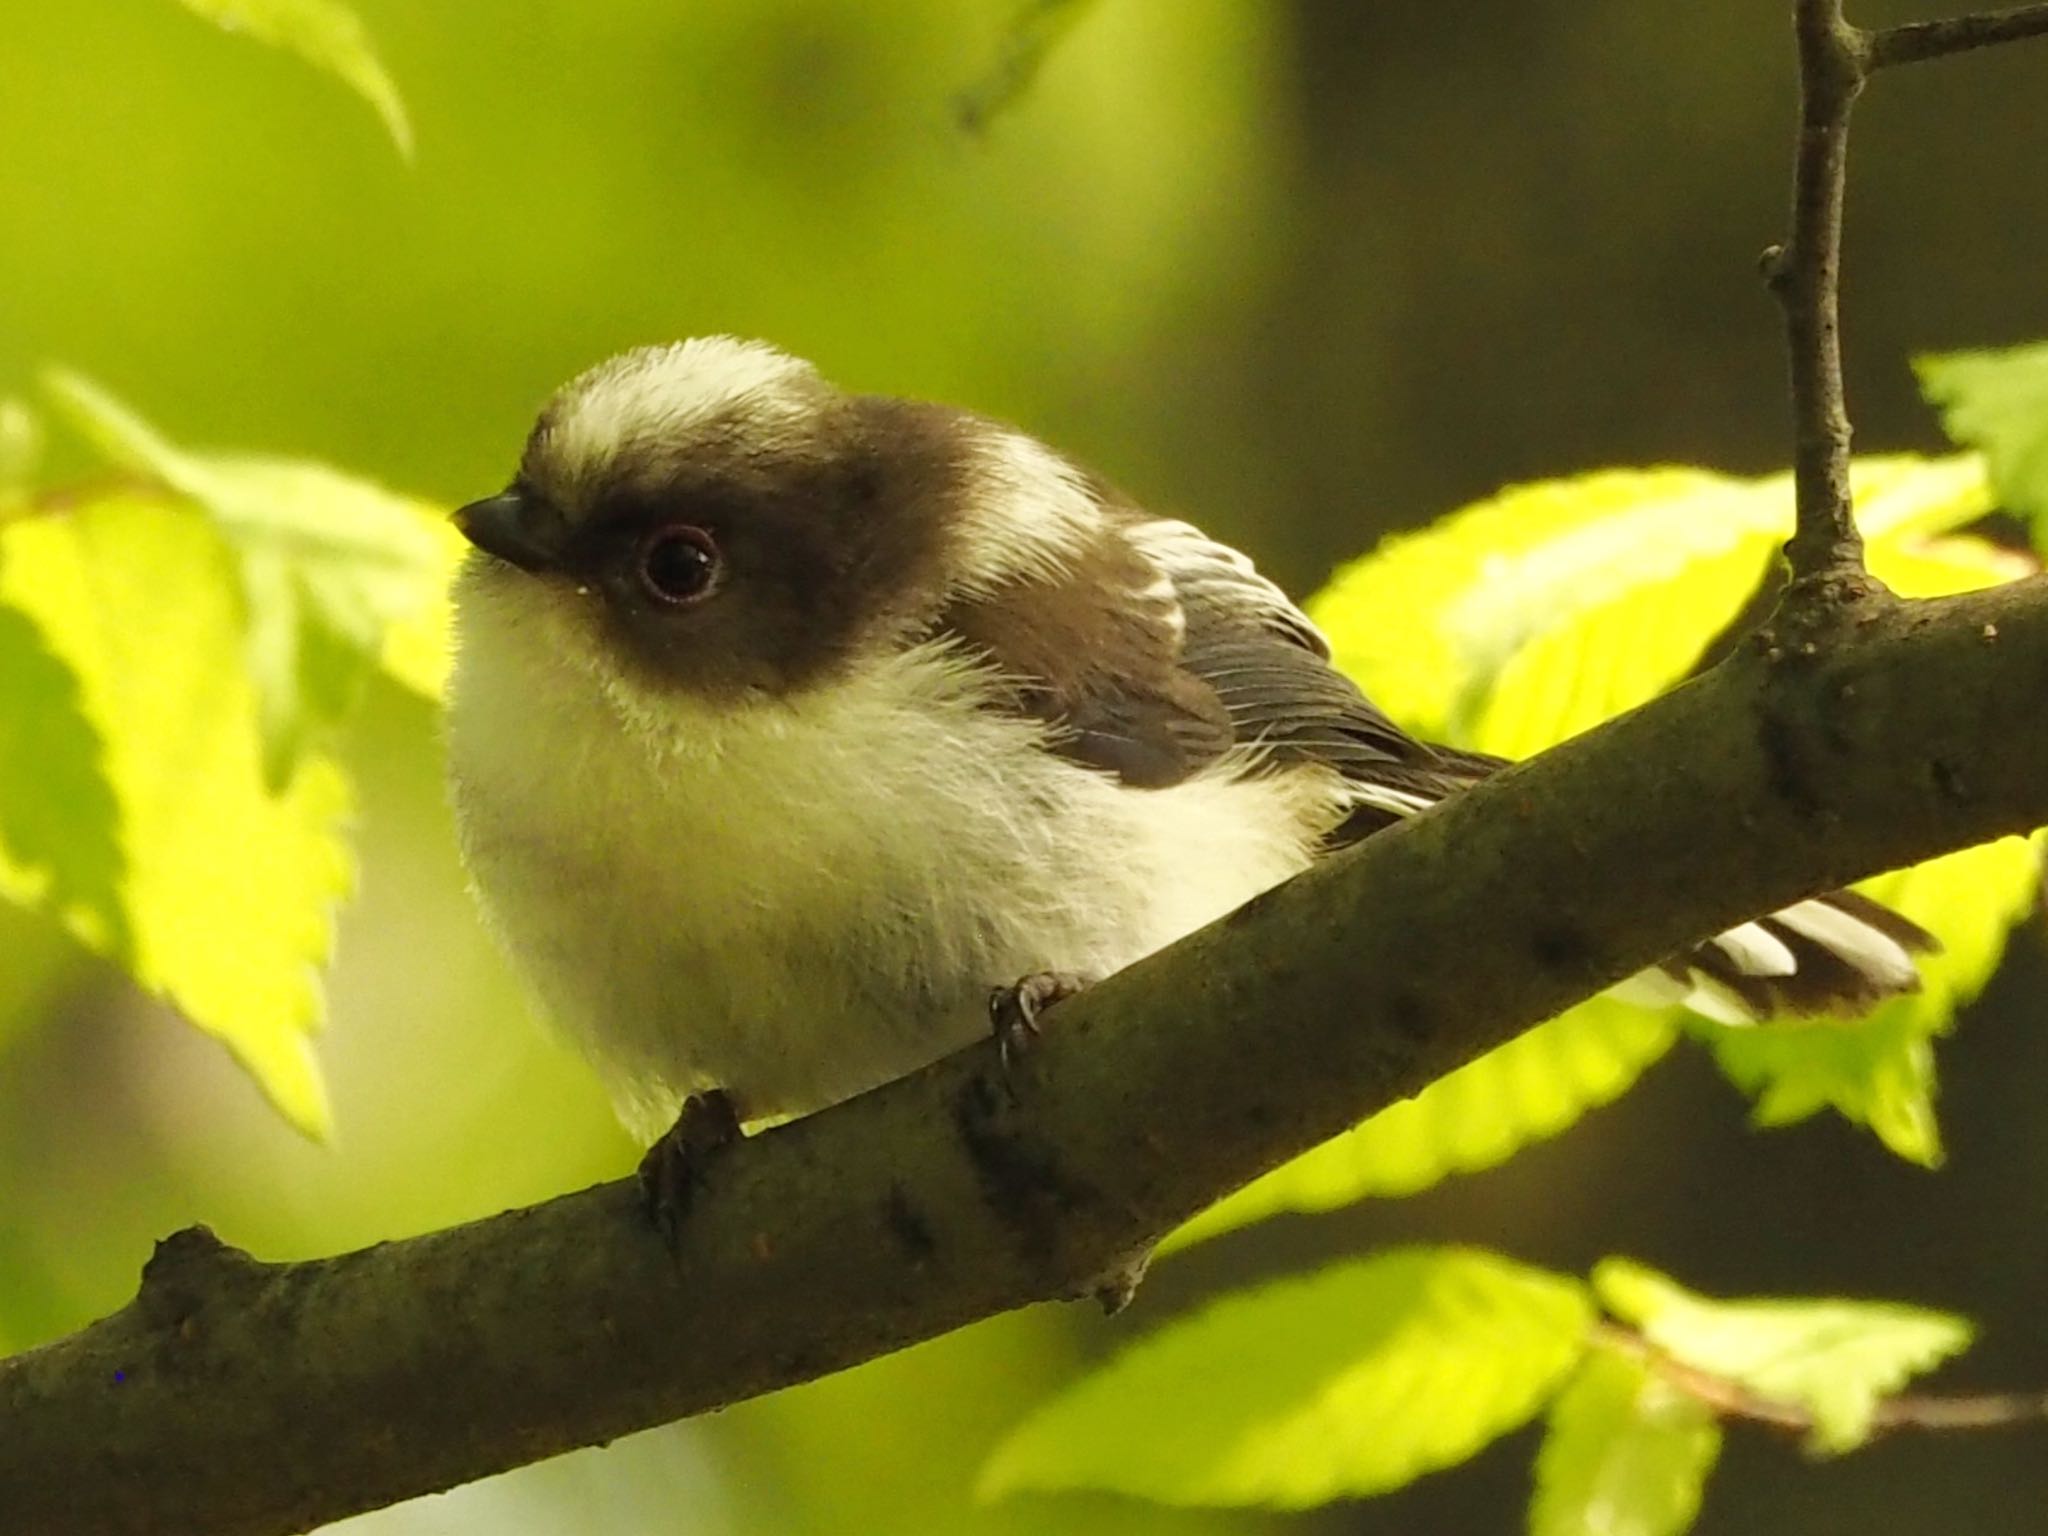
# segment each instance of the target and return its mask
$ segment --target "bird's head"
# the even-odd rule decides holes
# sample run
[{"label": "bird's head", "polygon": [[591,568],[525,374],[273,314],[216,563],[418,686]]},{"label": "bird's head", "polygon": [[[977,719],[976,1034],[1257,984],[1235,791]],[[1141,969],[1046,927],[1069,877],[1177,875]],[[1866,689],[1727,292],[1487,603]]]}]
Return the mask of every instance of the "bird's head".
[{"label": "bird's head", "polygon": [[715,337],[624,353],[574,378],[541,410],[509,488],[457,512],[458,526],[477,548],[459,589],[465,629],[492,622],[546,630],[549,644],[638,693],[680,693],[717,704],[793,695],[913,642],[959,596],[1059,572],[1100,522],[1099,500],[1070,466],[1029,438],[961,411],[839,391],[808,364],[763,344]]}]

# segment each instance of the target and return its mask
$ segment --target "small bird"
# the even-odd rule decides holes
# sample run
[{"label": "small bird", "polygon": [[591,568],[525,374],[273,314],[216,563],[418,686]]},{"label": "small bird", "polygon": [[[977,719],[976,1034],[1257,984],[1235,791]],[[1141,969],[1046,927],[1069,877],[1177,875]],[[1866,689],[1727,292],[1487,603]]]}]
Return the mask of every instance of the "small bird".
[{"label": "small bird", "polygon": [[[456,583],[458,646],[446,729],[461,847],[489,924],[554,1021],[589,1050],[629,1125],[652,1136],[693,1096],[715,1096],[735,1122],[803,1115],[896,1077],[989,1032],[992,994],[1022,1014],[1158,949],[1340,848],[1462,791],[1502,762],[1409,737],[1335,668],[1317,627],[1243,555],[1179,520],[1155,515],[1022,431],[956,408],[840,391],[808,364],[761,343],[714,337],[626,352],[573,379],[541,411],[509,488],[456,514],[473,550]],[[1914,954],[1934,946],[1922,928],[1866,897],[1837,891],[1728,930],[1623,985],[1730,1024],[1790,1013],[1852,1013],[1920,985]]]}]

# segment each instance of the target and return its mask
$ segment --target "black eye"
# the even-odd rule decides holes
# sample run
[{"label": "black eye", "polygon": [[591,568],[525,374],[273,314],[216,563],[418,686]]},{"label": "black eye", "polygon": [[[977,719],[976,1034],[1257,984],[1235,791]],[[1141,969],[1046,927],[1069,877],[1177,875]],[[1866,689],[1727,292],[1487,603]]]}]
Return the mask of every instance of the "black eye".
[{"label": "black eye", "polygon": [[639,546],[638,575],[644,589],[659,602],[674,606],[688,605],[706,598],[718,586],[722,565],[716,543],[707,530],[691,525],[673,524],[654,530]]}]

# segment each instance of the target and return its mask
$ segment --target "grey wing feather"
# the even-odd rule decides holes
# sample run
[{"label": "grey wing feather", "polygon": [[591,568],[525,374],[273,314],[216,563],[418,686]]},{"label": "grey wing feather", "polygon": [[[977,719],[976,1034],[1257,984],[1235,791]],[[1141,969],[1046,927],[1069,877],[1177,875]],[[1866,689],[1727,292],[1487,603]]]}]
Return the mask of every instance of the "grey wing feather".
[{"label": "grey wing feather", "polygon": [[1184,522],[1157,520],[1136,524],[1127,535],[1165,574],[1179,600],[1183,623],[1179,665],[1211,688],[1231,722],[1236,744],[1261,747],[1263,764],[1275,770],[1308,762],[1334,769],[1353,787],[1359,811],[1335,833],[1335,841],[1348,841],[1435,802],[1498,767],[1497,761],[1435,749],[1404,733],[1331,664],[1328,642],[1310,619],[1240,553],[1208,538]]}]

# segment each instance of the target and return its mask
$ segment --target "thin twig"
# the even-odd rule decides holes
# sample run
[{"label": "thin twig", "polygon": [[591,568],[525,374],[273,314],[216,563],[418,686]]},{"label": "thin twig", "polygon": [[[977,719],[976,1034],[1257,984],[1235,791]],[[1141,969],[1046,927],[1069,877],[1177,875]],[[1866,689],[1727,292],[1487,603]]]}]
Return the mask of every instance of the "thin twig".
[{"label": "thin twig", "polygon": [[1005,33],[997,58],[984,75],[956,95],[952,103],[955,120],[963,131],[976,138],[985,136],[996,118],[1011,107],[1031,87],[1053,50],[1081,14],[1086,0],[1029,0]]},{"label": "thin twig", "polygon": [[2006,10],[1897,26],[1874,32],[1868,36],[1866,67],[1869,71],[1943,57],[1988,46],[2048,36],[2048,4],[2030,4]]},{"label": "thin twig", "polygon": [[[1635,1330],[1609,1321],[1595,1325],[1594,1344],[1640,1363],[1669,1384],[1723,1418],[1745,1420],[1803,1436],[1817,1428],[1813,1413],[1800,1405],[1760,1395],[1732,1379],[1676,1359]],[[1994,1394],[1901,1394],[1879,1402],[1870,1421],[1872,1434],[1901,1430],[1947,1431],[2010,1427],[2048,1422],[2048,1393],[2002,1393]]]},{"label": "thin twig", "polygon": [[1792,578],[1786,600],[1831,603],[1880,590],[1864,569],[1862,542],[1855,523],[1849,478],[1851,431],[1843,387],[1839,310],[1840,261],[1849,123],[1853,105],[1869,77],[1879,69],[1936,58],[1977,48],[2048,35],[2048,2],[1866,32],[1847,21],[1842,0],[1793,0],[1800,78],[1800,115],[1790,232],[1785,243],[1765,253],[1764,273],[1785,314],[1794,423],[1795,532],[1785,548]]},{"label": "thin twig", "polygon": [[1785,314],[1795,432],[1796,524],[1786,552],[1796,586],[1839,592],[1842,584],[1866,589],[1862,543],[1854,521],[1849,475],[1851,430],[1844,397],[1839,326],[1840,251],[1850,110],[1865,80],[1864,36],[1844,19],[1841,0],[1794,0],[1800,68],[1801,120],[1796,151],[1790,234],[1786,243],[1766,253],[1766,277]]}]

